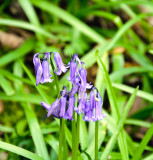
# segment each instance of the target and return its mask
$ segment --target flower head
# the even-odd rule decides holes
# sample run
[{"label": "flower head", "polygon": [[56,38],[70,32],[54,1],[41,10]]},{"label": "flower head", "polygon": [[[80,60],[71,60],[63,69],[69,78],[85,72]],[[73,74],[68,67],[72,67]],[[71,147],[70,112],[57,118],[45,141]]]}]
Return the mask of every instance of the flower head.
[{"label": "flower head", "polygon": [[62,72],[66,73],[64,72],[66,72],[68,67],[65,66],[59,53],[57,52],[55,52],[54,55],[54,59],[57,66],[58,71],[56,72],[54,69],[55,74],[60,75],[61,75]]},{"label": "flower head", "polygon": [[42,66],[40,60],[39,56],[38,58],[39,53],[36,53],[33,57],[33,61],[35,70],[36,78],[36,86],[40,83],[42,75],[42,69],[43,71]]}]

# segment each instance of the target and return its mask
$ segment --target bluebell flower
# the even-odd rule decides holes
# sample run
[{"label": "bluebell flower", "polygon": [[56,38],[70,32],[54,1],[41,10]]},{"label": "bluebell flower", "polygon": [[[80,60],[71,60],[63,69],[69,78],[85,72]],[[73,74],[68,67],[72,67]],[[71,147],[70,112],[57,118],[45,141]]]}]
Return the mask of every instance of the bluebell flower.
[{"label": "bluebell flower", "polygon": [[51,106],[48,104],[44,102],[41,102],[41,104],[48,112],[47,116],[48,118],[51,114],[52,115],[58,118],[59,116],[59,111],[60,113],[59,106],[60,108],[60,103],[58,99],[58,97],[55,102],[53,102]]},{"label": "bluebell flower", "polygon": [[96,94],[97,101],[96,99],[95,113],[94,118],[93,116],[93,121],[101,120],[105,117],[107,116],[104,114],[102,114],[102,107],[103,101],[102,103],[102,98],[99,92],[97,90],[97,96]]},{"label": "bluebell flower", "polygon": [[80,68],[82,69],[79,69],[79,74],[81,82],[80,84],[78,96],[79,96],[79,99],[83,98],[86,91],[86,89],[90,89],[92,86],[93,85],[89,85],[87,82],[87,73],[85,69],[84,68]]},{"label": "bluebell flower", "polygon": [[64,90],[60,92],[61,96],[60,101],[60,117],[63,118],[65,114],[67,102],[67,90],[65,86],[64,87],[63,86]]},{"label": "bluebell flower", "polygon": [[56,73],[55,69],[54,71],[56,75],[61,75],[62,72],[66,73],[64,72],[66,72],[68,67],[64,65],[64,64],[60,55],[58,52],[55,52],[54,55],[54,59],[57,66],[58,71]]},{"label": "bluebell flower", "polygon": [[79,101],[79,104],[77,108],[77,106],[73,109],[79,114],[84,113],[85,105],[87,101],[87,93],[85,93],[83,97],[83,99],[82,97]]},{"label": "bluebell flower", "polygon": [[74,96],[70,96],[69,99],[68,109],[67,110],[65,114],[64,119],[68,119],[72,121],[73,121],[73,111],[75,103],[75,97]]},{"label": "bluebell flower", "polygon": [[87,102],[86,103],[84,111],[85,114],[83,118],[84,121],[93,121],[93,112],[95,108],[96,104],[95,95],[96,97],[95,92],[96,88],[94,87],[93,87],[90,93],[89,101]]},{"label": "bluebell flower", "polygon": [[78,77],[76,77],[73,82],[73,86],[71,90],[71,96],[73,96],[78,92],[80,85],[79,81],[80,83],[80,78]]},{"label": "bluebell flower", "polygon": [[70,77],[67,77],[69,78],[67,79],[73,83],[74,82],[77,75],[77,63],[73,61],[71,61],[70,64]]},{"label": "bluebell flower", "polygon": [[43,74],[42,78],[40,82],[42,83],[51,82],[54,80],[49,78],[53,77],[52,76],[50,73],[49,64],[48,60],[44,59],[42,63],[42,66]]},{"label": "bluebell flower", "polygon": [[42,75],[42,69],[43,71],[42,66],[40,60],[39,56],[38,58],[39,53],[36,53],[33,57],[33,61],[35,70],[36,78],[36,86],[40,83]]},{"label": "bluebell flower", "polygon": [[93,110],[91,108],[89,100],[88,102],[87,100],[84,111],[85,113],[83,117],[83,120],[86,121],[93,121]]}]

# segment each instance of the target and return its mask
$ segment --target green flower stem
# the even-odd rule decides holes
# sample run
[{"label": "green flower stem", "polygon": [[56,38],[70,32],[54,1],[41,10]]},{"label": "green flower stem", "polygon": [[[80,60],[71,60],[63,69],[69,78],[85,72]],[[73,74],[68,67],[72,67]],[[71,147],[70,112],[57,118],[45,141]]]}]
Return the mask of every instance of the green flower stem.
[{"label": "green flower stem", "polygon": [[79,143],[79,139],[80,127],[80,116],[81,115],[77,114],[77,128],[76,135],[77,133],[76,142],[76,158],[78,154]]},{"label": "green flower stem", "polygon": [[[64,119],[60,119],[60,123],[59,134],[59,151],[58,156],[59,154],[58,159],[58,160],[62,160],[62,141],[63,137],[64,133],[63,135],[64,131]],[[60,90],[59,84],[57,76],[54,72],[54,68],[55,69],[53,64],[51,56],[50,55],[51,66],[53,70],[55,82],[56,84],[57,94],[59,94]]]},{"label": "green flower stem", "polygon": [[59,134],[59,147],[58,160],[62,160],[62,146],[63,132],[63,128],[62,130],[63,126],[63,121],[62,120],[64,119],[60,119],[60,123]]},{"label": "green flower stem", "polygon": [[75,152],[76,150],[76,124],[75,115],[76,117],[75,111],[73,111],[73,115],[72,128],[72,160],[76,160]]},{"label": "green flower stem", "polygon": [[95,124],[95,160],[98,160],[98,121],[96,121]]}]

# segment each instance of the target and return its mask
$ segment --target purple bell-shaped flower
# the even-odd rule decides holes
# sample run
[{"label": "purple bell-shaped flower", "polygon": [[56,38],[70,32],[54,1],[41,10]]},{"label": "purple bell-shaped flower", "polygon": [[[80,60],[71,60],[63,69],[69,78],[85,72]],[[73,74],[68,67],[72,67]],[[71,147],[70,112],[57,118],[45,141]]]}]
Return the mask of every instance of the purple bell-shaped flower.
[{"label": "purple bell-shaped flower", "polygon": [[36,86],[40,83],[42,75],[42,69],[43,71],[42,66],[40,60],[39,56],[38,58],[39,53],[36,53],[33,57],[33,61],[35,70],[36,78]]},{"label": "purple bell-shaped flower", "polygon": [[104,114],[102,114],[102,104],[103,104],[101,96],[99,92],[97,91],[96,99],[97,97],[95,109],[95,114],[93,118],[93,121],[101,120],[105,117],[107,116]]},{"label": "purple bell-shaped flower", "polygon": [[54,59],[57,66],[58,71],[56,73],[55,69],[54,71],[56,75],[61,75],[62,72],[66,73],[64,72],[66,72],[68,67],[65,66],[59,53],[57,52],[55,52],[54,55]]},{"label": "purple bell-shaped flower", "polygon": [[53,77],[52,76],[50,73],[49,64],[48,60],[44,59],[42,63],[43,74],[42,78],[40,82],[42,83],[51,82],[54,80],[49,78]]},{"label": "purple bell-shaped flower", "polygon": [[47,116],[48,118],[51,114],[52,115],[58,118],[59,116],[59,109],[60,103],[58,99],[56,99],[56,101],[52,103],[51,107],[49,104],[48,104],[44,102],[41,102],[41,104],[48,112]]},{"label": "purple bell-shaped flower", "polygon": [[75,97],[74,96],[70,96],[69,99],[69,103],[68,108],[65,114],[64,119],[68,119],[72,121],[73,121],[73,110],[75,103]]}]

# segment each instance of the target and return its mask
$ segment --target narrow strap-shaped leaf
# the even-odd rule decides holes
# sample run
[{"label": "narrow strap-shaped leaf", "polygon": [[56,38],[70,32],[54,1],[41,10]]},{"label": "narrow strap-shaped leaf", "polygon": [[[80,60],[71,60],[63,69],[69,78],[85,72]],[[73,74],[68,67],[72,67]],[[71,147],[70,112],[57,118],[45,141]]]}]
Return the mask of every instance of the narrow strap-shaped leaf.
[{"label": "narrow strap-shaped leaf", "polygon": [[145,135],[142,140],[139,146],[135,152],[134,156],[132,160],[139,160],[142,154],[145,149],[146,146],[152,137],[153,135],[153,122]]},{"label": "narrow strap-shaped leaf", "polygon": [[1,17],[0,22],[1,25],[6,25],[18,27],[32,31],[37,32],[45,36],[46,37],[51,38],[55,38],[53,39],[57,40],[57,36],[55,36],[49,32],[48,32],[42,28],[40,27],[38,27],[26,22],[18,20],[6,19],[2,19]]},{"label": "narrow strap-shaped leaf", "polygon": [[[17,59],[18,58],[23,56],[27,54],[33,49],[35,44],[35,40],[30,38],[31,39],[28,39],[17,49],[13,51],[11,51],[0,58],[0,67],[1,67],[8,64],[9,63]],[[1,18],[0,21],[1,23]]]},{"label": "narrow strap-shaped leaf", "polygon": [[0,76],[0,87],[3,89],[7,96],[12,95],[16,92],[15,91],[8,80],[4,77],[1,75]]},{"label": "narrow strap-shaped leaf", "polygon": [[[100,160],[106,160],[108,157],[114,146],[116,142],[121,129],[122,129],[122,128],[124,124],[129,111],[133,103],[136,96],[137,90],[138,92],[138,86],[134,91],[127,103],[123,112],[116,128],[116,130],[113,134],[108,143],[102,155]],[[124,134],[123,131],[122,133]]]},{"label": "narrow strap-shaped leaf", "polygon": [[40,128],[37,118],[29,102],[28,101],[26,94],[24,92],[23,86],[22,88],[20,85],[22,93],[24,97],[26,100],[26,104],[24,104],[22,105],[27,119],[30,130],[32,137],[34,143],[36,148],[37,153],[41,158],[42,156],[45,160],[49,160],[50,159],[48,153],[46,145],[42,134]]},{"label": "narrow strap-shaped leaf", "polygon": [[[116,83],[112,83],[113,87],[114,87],[126,92],[131,93],[134,91],[134,88],[128,86],[123,84]],[[153,95],[144,91],[138,91],[137,96],[138,96],[147,100],[151,102],[153,102]]]},{"label": "narrow strap-shaped leaf", "polygon": [[29,151],[14,145],[4,142],[0,141],[0,148],[8,151],[11,152],[15,153],[29,159],[34,160],[46,160],[33,153]]},{"label": "narrow strap-shaped leaf", "polygon": [[[96,52],[96,56],[98,64],[101,68],[103,72],[104,78],[105,83],[107,92],[108,94],[109,100],[111,107],[113,116],[116,121],[117,122],[118,122],[120,117],[119,110],[119,109],[117,105],[117,101],[116,96],[111,83],[108,73],[105,67],[105,66],[102,61],[98,55],[98,52]],[[127,145],[125,135],[123,132],[124,131],[122,128],[121,132],[121,136],[120,134],[118,141],[119,139],[119,145],[122,157],[124,160],[128,160],[129,159]]]},{"label": "narrow strap-shaped leaf", "polygon": [[65,11],[57,6],[49,2],[45,1],[37,0],[38,1],[32,0],[31,0],[32,4],[33,4],[38,7],[50,13],[55,15],[71,25],[75,28],[76,26],[77,28],[77,29],[90,38],[94,41],[99,43],[103,44],[105,43],[105,39],[103,37],[90,27],[84,23],[80,20],[75,17],[69,13]]}]

